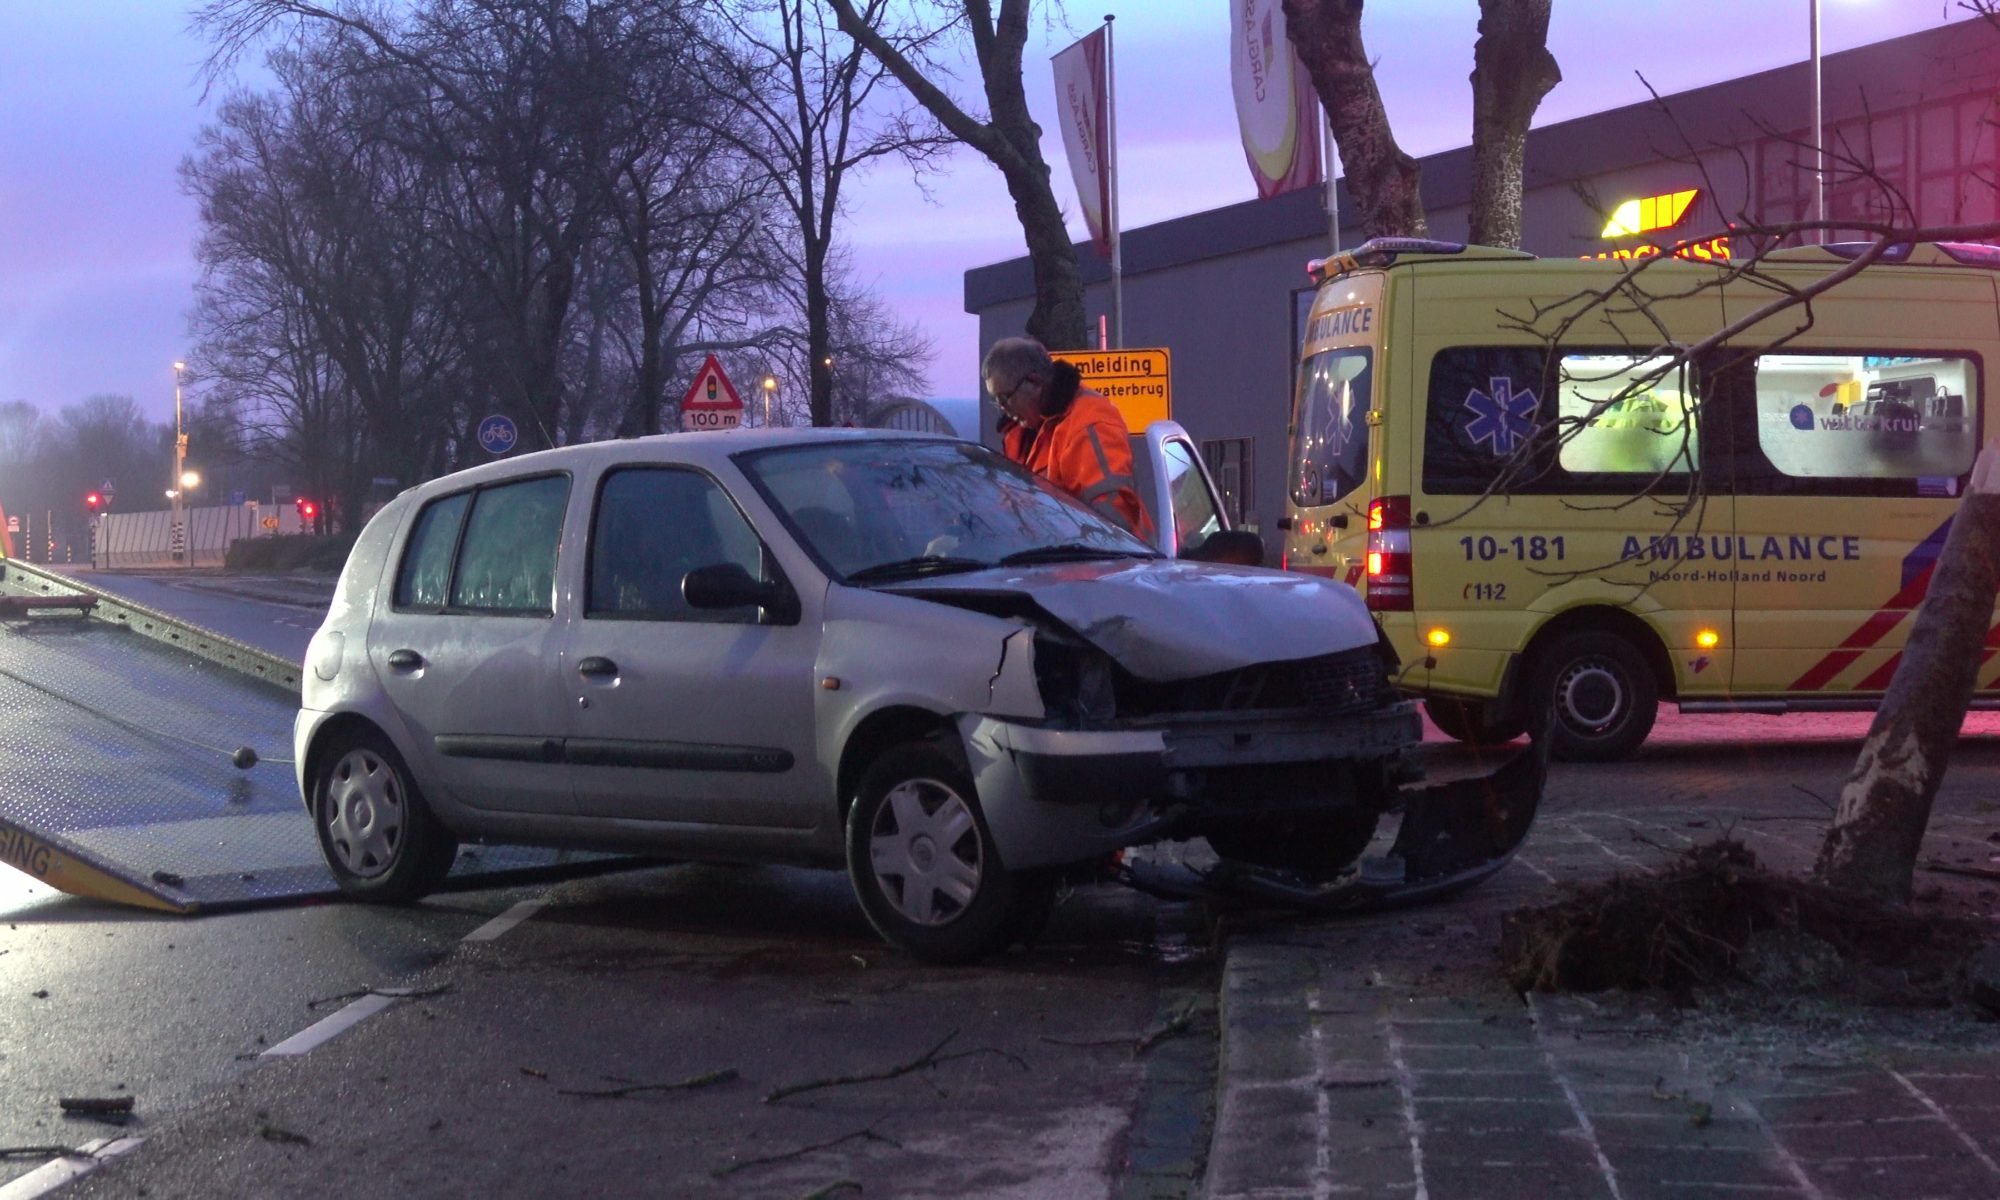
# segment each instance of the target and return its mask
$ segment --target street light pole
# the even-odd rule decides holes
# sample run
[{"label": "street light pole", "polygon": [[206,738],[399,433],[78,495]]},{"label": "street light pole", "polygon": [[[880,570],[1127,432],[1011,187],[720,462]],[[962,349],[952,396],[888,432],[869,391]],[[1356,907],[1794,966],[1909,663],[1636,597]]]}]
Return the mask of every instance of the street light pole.
[{"label": "street light pole", "polygon": [[[1813,145],[1815,154],[1813,220],[1823,223],[1827,218],[1826,199],[1825,152],[1823,120],[1820,20],[1820,0],[1810,0],[1810,47]],[[1815,242],[1824,243],[1828,240],[1826,229],[1820,228],[1815,231]]]},{"label": "street light pole", "polygon": [[182,495],[187,441],[183,424],[182,395],[182,379],[185,363],[177,360],[174,364],[175,432],[173,467],[169,493],[172,503],[172,522],[170,530],[170,551],[175,535],[180,537],[179,556],[183,565],[191,566],[190,541],[183,530],[184,508]]},{"label": "street light pole", "polygon": [[768,428],[771,423],[772,409],[772,399],[778,386],[778,382],[774,375],[768,373],[761,379],[761,386],[764,392],[764,404],[763,425]]}]

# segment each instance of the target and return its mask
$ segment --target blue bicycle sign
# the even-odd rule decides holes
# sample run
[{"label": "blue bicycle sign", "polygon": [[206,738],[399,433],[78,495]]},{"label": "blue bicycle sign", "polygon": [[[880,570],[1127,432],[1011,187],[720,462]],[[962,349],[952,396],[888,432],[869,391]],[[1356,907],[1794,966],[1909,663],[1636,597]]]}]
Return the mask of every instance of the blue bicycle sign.
[{"label": "blue bicycle sign", "polygon": [[488,453],[496,456],[505,454],[515,446],[518,440],[518,432],[514,421],[505,415],[493,414],[483,419],[477,427],[476,436],[478,442]]}]

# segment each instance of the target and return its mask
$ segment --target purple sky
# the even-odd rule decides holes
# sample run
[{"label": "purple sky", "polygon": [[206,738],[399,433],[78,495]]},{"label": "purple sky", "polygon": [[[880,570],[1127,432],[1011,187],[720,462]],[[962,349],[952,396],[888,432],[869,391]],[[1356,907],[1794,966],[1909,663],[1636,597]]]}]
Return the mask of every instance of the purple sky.
[{"label": "purple sky", "polygon": [[[0,11],[0,373],[0,401],[26,399],[50,411],[98,392],[129,394],[157,418],[172,415],[172,361],[186,355],[197,213],[175,171],[213,107],[200,97],[198,68],[206,47],[187,34],[184,6],[159,0],[3,0]],[[1227,7],[1222,0],[1069,0],[1070,28],[1038,29],[1026,59],[1030,103],[1048,132],[1043,146],[1067,211],[1077,209],[1050,103],[1048,55],[1089,29],[1101,10],[1116,13],[1121,199],[1127,228],[1251,198],[1255,192],[1238,141],[1228,77]],[[902,171],[882,168],[853,188],[846,229],[858,276],[935,340],[931,394],[968,397],[976,387],[976,321],[961,311],[964,270],[1024,253],[1020,232],[999,176],[983,159],[963,151],[927,183],[928,201]],[[1550,40],[1565,79],[1541,104],[1538,125],[1646,99],[1637,70],[1664,94],[1806,59],[1809,0],[1556,0]],[[1374,0],[1363,28],[1398,140],[1418,156],[1463,144],[1469,136],[1471,59],[1477,0]],[[1822,0],[1823,50],[1830,52],[1965,18],[1950,0]]]}]

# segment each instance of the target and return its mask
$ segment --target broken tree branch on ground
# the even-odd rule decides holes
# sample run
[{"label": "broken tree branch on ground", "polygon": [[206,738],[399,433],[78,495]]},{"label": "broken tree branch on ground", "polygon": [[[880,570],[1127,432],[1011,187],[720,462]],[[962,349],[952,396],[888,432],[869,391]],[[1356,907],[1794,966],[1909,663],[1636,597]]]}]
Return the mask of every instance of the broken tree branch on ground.
[{"label": "broken tree branch on ground", "polygon": [[716,1178],[724,1178],[742,1171],[801,1158],[819,1151],[833,1148],[854,1140],[880,1142],[900,1150],[902,1144],[877,1132],[872,1124],[867,1128],[855,1131],[832,1139],[772,1155],[725,1164],[712,1170],[711,1174]]},{"label": "broken tree branch on ground", "polygon": [[890,1080],[930,1067],[934,1067],[950,1061],[986,1054],[992,1054],[1006,1059],[1022,1070],[1027,1070],[1027,1064],[1017,1056],[992,1048],[982,1048],[943,1054],[944,1047],[957,1037],[959,1031],[954,1030],[917,1058],[882,1071],[816,1080],[780,1087],[765,1096],[763,1103],[770,1104],[788,1097],[811,1091],[833,1087]]},{"label": "broken tree branch on ground", "polygon": [[596,1090],[574,1089],[559,1089],[559,1094],[595,1098],[620,1098],[647,1092],[665,1092],[691,1090],[730,1082],[739,1078],[739,1072],[734,1068],[725,1068],[673,1082],[663,1083],[637,1084],[609,1089]]}]

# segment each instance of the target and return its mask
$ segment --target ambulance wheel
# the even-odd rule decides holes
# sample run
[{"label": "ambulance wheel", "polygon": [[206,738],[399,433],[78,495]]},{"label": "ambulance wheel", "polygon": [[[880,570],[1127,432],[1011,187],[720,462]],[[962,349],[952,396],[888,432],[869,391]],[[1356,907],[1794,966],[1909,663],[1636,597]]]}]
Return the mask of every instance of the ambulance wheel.
[{"label": "ambulance wheel", "polygon": [[1313,876],[1331,877],[1338,874],[1363,855],[1375,832],[1379,817],[1373,809],[1357,808],[1352,810],[1217,829],[1206,834],[1211,847],[1222,859],[1245,865],[1272,868]]},{"label": "ambulance wheel", "polygon": [[1561,635],[1538,654],[1528,701],[1549,711],[1550,756],[1565,762],[1605,762],[1621,760],[1632,754],[1649,734],[1657,715],[1658,691],[1654,675],[1640,652],[1624,637],[1601,630],[1587,630]]},{"label": "ambulance wheel", "polygon": [[402,759],[385,737],[372,730],[355,729],[339,734],[325,750],[313,786],[314,823],[323,855],[340,889],[352,898],[379,903],[407,903],[422,898],[442,884],[456,858],[457,840],[430,811]]},{"label": "ambulance wheel", "polygon": [[1439,730],[1455,740],[1477,746],[1494,746],[1511,742],[1525,731],[1525,723],[1518,721],[1494,722],[1490,704],[1453,697],[1427,697],[1424,702],[1426,714]]}]

